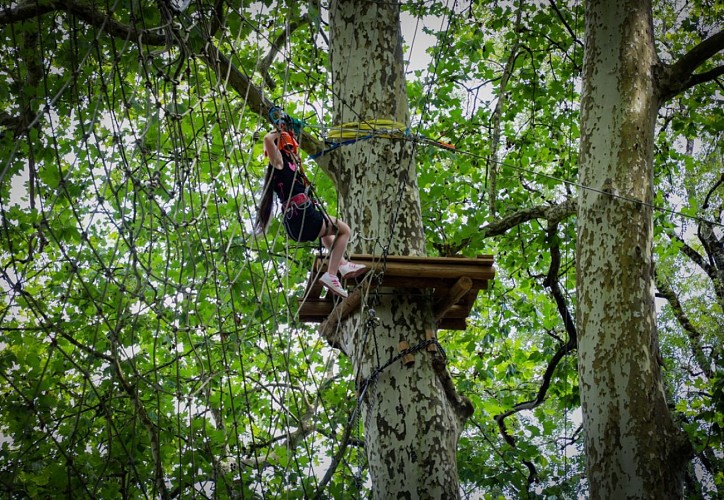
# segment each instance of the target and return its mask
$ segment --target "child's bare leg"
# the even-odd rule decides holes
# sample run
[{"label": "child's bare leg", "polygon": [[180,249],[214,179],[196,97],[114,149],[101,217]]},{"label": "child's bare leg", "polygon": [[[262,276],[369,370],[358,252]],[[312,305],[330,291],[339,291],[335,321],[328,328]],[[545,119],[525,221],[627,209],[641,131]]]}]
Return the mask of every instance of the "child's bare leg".
[{"label": "child's bare leg", "polygon": [[331,217],[333,225],[327,222],[323,228],[320,235],[322,243],[329,251],[329,257],[328,272],[333,275],[337,274],[340,263],[343,263],[343,258],[350,235],[351,230],[347,224]]}]

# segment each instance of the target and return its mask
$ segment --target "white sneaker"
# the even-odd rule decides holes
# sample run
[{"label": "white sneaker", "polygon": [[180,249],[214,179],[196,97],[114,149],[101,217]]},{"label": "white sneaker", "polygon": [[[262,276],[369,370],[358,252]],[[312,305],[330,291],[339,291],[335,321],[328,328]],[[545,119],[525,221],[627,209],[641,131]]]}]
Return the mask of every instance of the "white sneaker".
[{"label": "white sneaker", "polygon": [[347,292],[342,286],[338,278],[334,276],[327,272],[325,272],[322,276],[319,281],[332,292],[344,298],[348,296]]},{"label": "white sneaker", "polygon": [[348,262],[339,266],[339,271],[343,279],[348,279],[357,277],[364,273],[369,269],[365,266],[360,264],[356,264],[351,262]]}]

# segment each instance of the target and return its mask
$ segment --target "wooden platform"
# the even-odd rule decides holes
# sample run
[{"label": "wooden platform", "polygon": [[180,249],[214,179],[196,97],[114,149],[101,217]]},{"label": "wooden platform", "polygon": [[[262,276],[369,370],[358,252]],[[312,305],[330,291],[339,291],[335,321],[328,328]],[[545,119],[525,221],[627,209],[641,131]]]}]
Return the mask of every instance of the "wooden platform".
[{"label": "wooden platform", "polygon": [[[376,279],[383,269],[381,287],[416,289],[434,289],[434,315],[440,329],[464,330],[466,326],[466,319],[470,312],[480,289],[487,289],[488,281],[494,278],[493,255],[482,255],[475,258],[455,257],[387,256],[385,266],[379,256],[363,255],[350,255],[350,261],[367,265],[373,274],[366,279]],[[322,297],[323,288],[317,278],[323,274],[326,266],[318,256],[315,260],[304,298],[300,300],[299,319],[304,322],[325,322],[328,318],[336,322],[342,320],[360,307],[361,295],[357,290],[346,299],[336,299],[337,309],[330,293]],[[351,290],[357,282],[366,278],[364,277],[348,280],[347,289]],[[329,318],[334,310],[334,318]]]}]

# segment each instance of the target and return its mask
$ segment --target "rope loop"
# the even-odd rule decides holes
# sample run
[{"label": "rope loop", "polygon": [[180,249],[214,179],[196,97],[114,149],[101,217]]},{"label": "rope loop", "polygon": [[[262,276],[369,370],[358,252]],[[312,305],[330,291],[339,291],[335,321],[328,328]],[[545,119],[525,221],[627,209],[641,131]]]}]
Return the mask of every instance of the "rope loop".
[{"label": "rope loop", "polygon": [[406,125],[400,122],[388,119],[372,119],[359,122],[351,122],[345,123],[331,127],[327,135],[327,139],[333,140],[340,139],[358,139],[374,137],[391,138],[404,136],[407,129]]}]

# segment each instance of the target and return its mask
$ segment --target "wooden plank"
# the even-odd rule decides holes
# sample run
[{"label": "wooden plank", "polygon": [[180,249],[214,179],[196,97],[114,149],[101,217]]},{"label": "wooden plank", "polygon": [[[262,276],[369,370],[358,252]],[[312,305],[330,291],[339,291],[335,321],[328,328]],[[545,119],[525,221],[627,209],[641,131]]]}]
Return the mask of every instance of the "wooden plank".
[{"label": "wooden plank", "polygon": [[444,318],[439,322],[438,327],[439,329],[456,330],[465,330],[467,327],[466,318]]},{"label": "wooden plank", "polygon": [[[480,255],[476,257],[443,257],[431,256],[389,255],[385,258],[388,263],[392,262],[405,263],[424,263],[439,264],[443,265],[448,264],[453,266],[470,264],[475,265],[491,265],[495,262],[493,255]],[[350,260],[356,262],[365,264],[368,262],[382,262],[382,256],[366,254],[354,254],[350,256]]]},{"label": "wooden plank", "polygon": [[305,291],[304,296],[309,300],[315,300],[320,298],[323,289],[323,285],[319,281],[318,276],[316,280],[314,273],[311,278],[312,282],[308,285]]},{"label": "wooden plank", "polygon": [[[439,288],[448,289],[452,287],[459,277],[451,278],[434,278],[422,276],[412,277],[407,277],[391,276],[384,274],[381,286],[385,287],[398,288],[423,289],[435,289]],[[476,290],[485,289],[487,280],[473,280],[472,289]]]},{"label": "wooden plank", "polygon": [[[355,254],[349,257],[351,261],[366,265],[376,271],[385,270],[380,286],[388,288],[433,289],[435,299],[433,310],[439,329],[464,330],[466,327],[466,319],[472,308],[480,290],[488,288],[488,284],[495,276],[494,260],[492,255],[482,255],[475,258],[463,257],[387,256],[384,264],[379,256],[361,254]],[[335,306],[330,297],[320,298],[323,288],[318,279],[326,268],[325,257],[318,255],[314,262],[304,297],[300,302],[298,317],[303,322],[320,322],[320,332],[327,337],[333,334],[338,324],[360,307],[361,293],[359,289],[352,292],[349,297]]]},{"label": "wooden plank", "polygon": [[310,314],[329,314],[334,307],[333,300],[321,298],[317,299],[308,299],[304,300],[300,298],[299,300],[300,308],[300,313],[303,311]]},{"label": "wooden plank", "polygon": [[357,260],[358,263],[363,264],[375,270],[381,270],[384,268],[386,273],[393,273],[397,275],[404,275],[409,276],[421,273],[427,276],[450,276],[458,277],[463,274],[488,279],[494,277],[494,268],[491,264],[487,264],[475,259],[449,259],[442,261],[430,258],[426,260],[418,259],[414,261],[400,261],[389,258],[385,263],[378,259],[368,261],[364,260]]},{"label": "wooden plank", "polygon": [[[354,255],[349,258],[378,271],[385,270],[384,277],[388,283],[383,282],[383,285],[416,288],[437,288],[430,280],[443,279],[453,280],[449,287],[461,276],[467,276],[480,283],[474,283],[472,288],[482,288],[487,287],[487,281],[495,278],[495,270],[492,266],[492,260],[456,257],[452,258],[407,256],[387,256],[386,267],[380,258],[367,255]],[[314,270],[318,269],[321,265],[321,260],[319,256],[315,259]],[[310,294],[310,298],[318,298],[319,294]],[[408,281],[399,278],[414,278]],[[314,288],[314,293],[318,290]]]},{"label": "wooden plank", "polygon": [[470,310],[476,301],[480,289],[472,289],[458,301],[458,305],[467,309]]},{"label": "wooden plank", "polygon": [[462,276],[457,281],[454,286],[450,289],[449,294],[440,301],[436,303],[433,309],[434,313],[434,320],[438,321],[445,316],[448,311],[455,305],[457,304],[460,299],[470,291],[472,284],[472,279],[466,276]]},{"label": "wooden plank", "polygon": [[[470,290],[459,299],[457,303],[459,305],[468,306],[473,304],[477,298],[478,293],[485,288],[485,282],[474,280]],[[449,295],[451,287],[438,287],[433,290],[433,303],[437,303],[441,301]]]},{"label": "wooden plank", "polygon": [[442,318],[466,318],[470,312],[470,308],[462,305],[456,304],[448,309],[445,314]]},{"label": "wooden plank", "polygon": [[304,323],[320,323],[324,322],[327,317],[328,316],[301,316],[300,315],[299,320]]},{"label": "wooden plank", "polygon": [[323,321],[319,328],[320,334],[329,341],[333,346],[336,341],[332,336],[340,323],[360,307],[362,295],[361,289],[357,288],[343,300],[337,304],[329,315],[327,319]]},{"label": "wooden plank", "polygon": [[[485,280],[493,279],[495,275],[494,269],[490,267],[464,265],[454,266],[444,266],[421,264],[395,263],[388,263],[385,269],[385,275],[405,277],[413,277],[418,276],[430,278],[449,278],[456,279],[462,276],[468,276],[472,279]],[[382,267],[373,265],[373,269],[381,271]]]},{"label": "wooden plank", "polygon": [[[303,304],[299,310],[298,316],[300,321],[305,322],[315,322],[322,323],[332,312],[334,308],[333,302],[322,300],[316,301],[308,301]],[[446,312],[442,319],[449,318],[453,319],[462,318],[466,318],[469,314],[471,308],[465,305],[456,304],[450,307]]]}]

